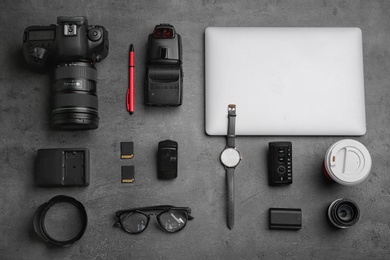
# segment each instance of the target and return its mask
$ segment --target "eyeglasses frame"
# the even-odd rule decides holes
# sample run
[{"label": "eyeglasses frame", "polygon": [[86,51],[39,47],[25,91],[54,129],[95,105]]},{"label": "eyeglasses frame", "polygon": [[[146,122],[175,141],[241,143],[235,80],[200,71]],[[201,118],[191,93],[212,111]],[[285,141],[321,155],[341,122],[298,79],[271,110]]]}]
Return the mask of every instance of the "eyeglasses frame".
[{"label": "eyeglasses frame", "polygon": [[[194,219],[195,218],[190,215],[192,210],[188,207],[177,207],[170,205],[160,205],[158,206],[154,206],[134,208],[124,210],[120,210],[116,212],[115,211],[115,216],[118,220],[114,223],[114,227],[120,227],[126,232],[130,234],[139,234],[146,230],[150,221],[150,216],[155,215],[158,223],[163,230],[169,233],[175,233],[182,230],[186,226],[187,222]],[[171,210],[175,210],[180,211],[186,214],[187,220],[181,228],[175,231],[169,231],[165,229],[160,219],[161,215]],[[138,232],[132,232],[125,228],[122,222],[121,216],[126,213],[132,213],[135,212],[143,215],[147,218],[147,222],[146,223],[145,228]],[[158,211],[162,210],[162,212],[158,214],[148,214],[143,211]]]}]

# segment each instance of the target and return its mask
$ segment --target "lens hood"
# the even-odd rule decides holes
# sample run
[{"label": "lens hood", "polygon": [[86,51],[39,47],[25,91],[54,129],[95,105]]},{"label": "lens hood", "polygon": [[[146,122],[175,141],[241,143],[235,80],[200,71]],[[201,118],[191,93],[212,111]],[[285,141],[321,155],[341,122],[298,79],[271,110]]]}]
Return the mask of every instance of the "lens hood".
[{"label": "lens hood", "polygon": [[[87,214],[85,209],[82,203],[71,197],[60,195],[58,196],[54,197],[49,201],[41,205],[37,210],[34,216],[33,221],[33,225],[35,233],[46,242],[53,245],[61,247],[67,246],[79,240],[83,235],[86,229],[87,225]],[[46,214],[50,208],[59,203],[68,203],[76,207],[80,214],[81,218],[81,228],[76,236],[70,239],[66,240],[57,240],[51,237],[47,231],[45,227],[45,220]]]}]

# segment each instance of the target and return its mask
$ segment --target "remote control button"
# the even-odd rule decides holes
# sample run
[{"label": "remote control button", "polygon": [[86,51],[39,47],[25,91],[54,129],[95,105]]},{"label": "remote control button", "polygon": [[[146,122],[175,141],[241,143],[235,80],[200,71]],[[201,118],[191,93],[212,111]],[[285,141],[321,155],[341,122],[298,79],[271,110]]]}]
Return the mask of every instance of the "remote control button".
[{"label": "remote control button", "polygon": [[287,161],[287,165],[291,165],[292,163],[290,160],[288,163]]},{"label": "remote control button", "polygon": [[284,148],[279,148],[278,153],[281,154],[285,152]]},{"label": "remote control button", "polygon": [[285,158],[283,157],[278,157],[278,161],[282,163],[283,162],[285,161]]},{"label": "remote control button", "polygon": [[277,168],[277,172],[280,174],[284,174],[286,172],[286,168],[284,166],[280,166]]}]

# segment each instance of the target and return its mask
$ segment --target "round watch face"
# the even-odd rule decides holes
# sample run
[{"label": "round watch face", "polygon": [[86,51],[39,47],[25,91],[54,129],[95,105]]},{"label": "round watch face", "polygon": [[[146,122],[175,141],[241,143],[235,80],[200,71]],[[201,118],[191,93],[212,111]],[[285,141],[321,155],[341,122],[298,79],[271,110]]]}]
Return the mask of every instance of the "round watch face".
[{"label": "round watch face", "polygon": [[236,149],[232,148],[226,148],[222,153],[220,158],[223,165],[224,165],[227,167],[233,167],[237,166],[240,161],[241,158],[239,153]]}]

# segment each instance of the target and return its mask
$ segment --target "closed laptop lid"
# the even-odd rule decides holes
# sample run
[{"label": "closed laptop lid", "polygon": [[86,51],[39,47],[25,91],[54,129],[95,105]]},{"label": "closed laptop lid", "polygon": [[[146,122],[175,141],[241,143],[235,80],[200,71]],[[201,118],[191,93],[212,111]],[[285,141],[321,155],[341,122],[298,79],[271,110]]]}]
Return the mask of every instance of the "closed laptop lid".
[{"label": "closed laptop lid", "polygon": [[229,104],[236,104],[236,135],[319,135],[323,136],[348,135],[363,135],[366,131],[362,40],[362,34],[360,28],[304,28],[208,27],[205,33],[205,123],[206,133],[210,135],[227,135],[227,108]]}]

